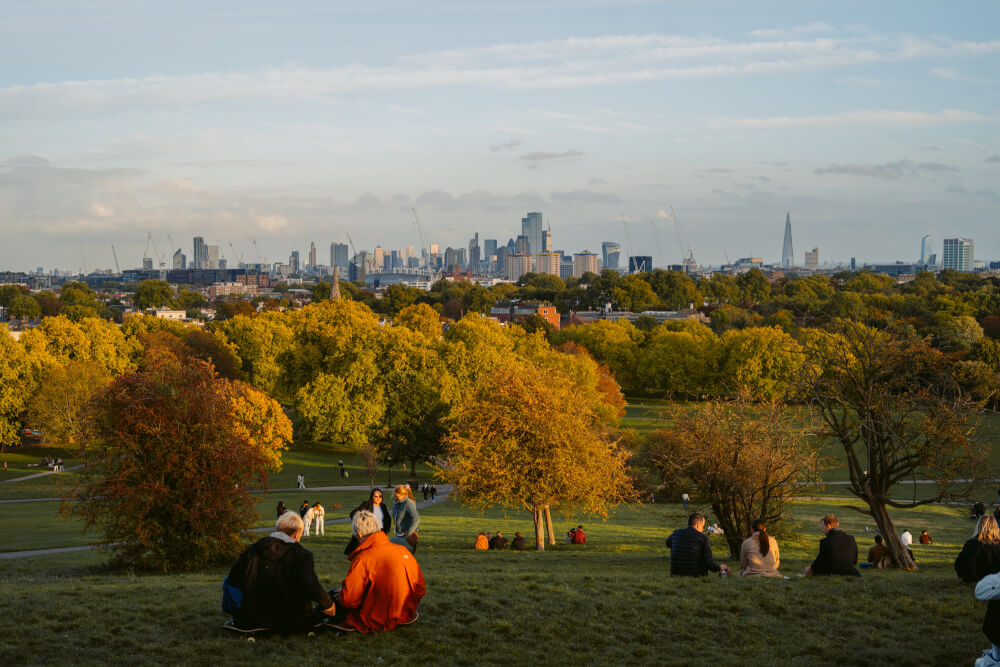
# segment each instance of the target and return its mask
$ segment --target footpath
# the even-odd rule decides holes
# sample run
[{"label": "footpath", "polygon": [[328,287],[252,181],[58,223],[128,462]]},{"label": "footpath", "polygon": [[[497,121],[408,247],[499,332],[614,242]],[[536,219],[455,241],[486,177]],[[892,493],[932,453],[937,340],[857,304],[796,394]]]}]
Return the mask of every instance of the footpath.
[{"label": "footpath", "polygon": [[[84,546],[68,547],[8,552],[0,552],[0,559],[14,559],[56,554],[87,551],[99,548],[92,545]],[[370,490],[367,485],[359,485],[355,486],[339,486],[309,487],[304,490],[295,488],[281,489],[270,489],[269,493],[280,492],[341,491],[361,491],[366,492]],[[417,500],[416,504],[419,509],[433,506],[448,499],[453,489],[452,485],[439,485],[437,499],[433,501]],[[343,524],[351,522],[349,517],[325,520],[325,524]],[[252,529],[251,533],[269,533],[274,531],[273,526],[263,526]],[[36,502],[48,500],[60,500],[57,498],[43,499],[29,499],[1,501],[0,502]],[[306,544],[312,543],[313,537],[304,538]]]}]

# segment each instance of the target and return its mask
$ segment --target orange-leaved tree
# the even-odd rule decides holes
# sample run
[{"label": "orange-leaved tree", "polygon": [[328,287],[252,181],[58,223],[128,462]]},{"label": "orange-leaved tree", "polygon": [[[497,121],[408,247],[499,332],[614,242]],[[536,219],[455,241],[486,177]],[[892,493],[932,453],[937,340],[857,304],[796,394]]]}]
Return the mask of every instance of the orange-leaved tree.
[{"label": "orange-leaved tree", "polygon": [[610,506],[633,499],[634,493],[626,462],[629,455],[607,436],[597,392],[580,393],[570,375],[511,354],[496,365],[490,373],[481,376],[467,399],[455,403],[451,430],[446,440],[446,463],[438,474],[453,485],[460,500],[480,509],[495,506],[524,508],[533,514],[537,550],[544,550],[545,514],[550,504],[565,513],[581,511],[606,518]]},{"label": "orange-leaved tree", "polygon": [[111,551],[116,562],[133,567],[166,571],[183,570],[223,563],[233,558],[242,548],[242,534],[253,527],[257,518],[251,486],[266,486],[268,473],[280,467],[280,454],[292,437],[291,424],[275,401],[245,383],[220,378],[207,362],[153,349],[141,370],[117,378],[94,401],[94,439],[82,452],[85,464],[76,487],[64,497],[64,512],[81,515],[87,528],[101,533],[99,543]]}]

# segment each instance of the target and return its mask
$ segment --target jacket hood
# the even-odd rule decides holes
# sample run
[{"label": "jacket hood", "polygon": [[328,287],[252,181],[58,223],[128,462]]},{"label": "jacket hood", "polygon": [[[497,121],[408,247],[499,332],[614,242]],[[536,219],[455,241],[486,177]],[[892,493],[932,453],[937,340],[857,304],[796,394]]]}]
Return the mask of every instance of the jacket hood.
[{"label": "jacket hood", "polygon": [[357,557],[364,551],[376,548],[390,543],[389,539],[383,531],[379,531],[370,535],[350,554],[348,558],[353,561]]}]

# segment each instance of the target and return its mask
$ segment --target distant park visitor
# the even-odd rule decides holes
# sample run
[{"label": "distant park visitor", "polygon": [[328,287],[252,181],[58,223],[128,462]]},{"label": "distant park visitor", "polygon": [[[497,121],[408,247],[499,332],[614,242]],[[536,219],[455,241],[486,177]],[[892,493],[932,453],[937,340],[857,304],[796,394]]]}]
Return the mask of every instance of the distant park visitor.
[{"label": "distant park visitor", "polygon": [[858,558],[858,550],[854,537],[840,530],[838,520],[833,514],[828,514],[821,519],[821,528],[825,536],[819,543],[819,554],[812,564],[804,570],[803,574],[810,575],[840,575],[861,576],[856,566]]},{"label": "distant park visitor", "polygon": [[685,492],[686,493],[683,493],[681,497],[684,510],[685,509],[687,509],[690,499],[689,494]]},{"label": "distant park visitor", "polygon": [[312,603],[317,601],[322,615],[333,616],[336,610],[333,600],[316,578],[313,555],[299,543],[303,530],[303,520],[294,512],[286,512],[276,521],[276,530],[249,547],[243,552],[229,573],[227,584],[242,591],[242,601],[234,614],[234,625],[244,629],[268,628],[284,632],[307,631],[323,617],[314,613]]},{"label": "distant park visitor", "polygon": [[322,535],[325,536],[325,509],[318,501],[311,507],[314,514],[315,530],[315,534],[318,536]]},{"label": "distant park visitor", "polygon": [[300,473],[297,477],[297,489],[302,490],[306,489],[305,488],[304,475]]},{"label": "distant park visitor", "polygon": [[522,551],[526,549],[526,543],[524,538],[521,532],[517,531],[514,538],[511,543],[511,550],[515,550]]},{"label": "distant park visitor", "polygon": [[867,563],[862,565],[863,568],[865,565],[879,569],[883,569],[892,563],[891,553],[889,547],[883,543],[883,539],[881,535],[875,535],[874,540],[875,544],[870,548],[867,557]]},{"label": "distant park visitor", "polygon": [[367,633],[389,630],[416,620],[418,603],[426,591],[424,576],[415,558],[405,547],[392,543],[383,531],[380,523],[370,511],[362,510],[356,513],[352,521],[352,532],[359,542],[359,546],[351,555],[351,565],[340,590],[332,592],[340,609],[333,621],[334,625]]},{"label": "distant park visitor", "polygon": [[677,576],[705,576],[710,571],[728,574],[730,569],[724,564],[718,564],[713,558],[708,536],[704,533],[705,517],[699,513],[695,513],[689,516],[688,527],[675,530],[666,540],[666,546],[671,550],[670,559],[670,574]]},{"label": "distant park visitor", "polygon": [[415,553],[419,541],[417,529],[419,525],[420,519],[410,486],[405,484],[396,487],[394,494],[395,500],[392,511],[392,517],[396,527],[395,536],[392,541],[407,547],[411,552]]},{"label": "distant park visitor", "polygon": [[503,537],[501,530],[497,532],[489,542],[489,550],[502,550],[506,549],[508,541],[507,538]]},{"label": "distant park visitor", "polygon": [[489,541],[485,534],[485,532],[481,531],[476,538],[474,545],[475,550],[488,550],[490,547]]},{"label": "distant park visitor", "polygon": [[572,542],[574,544],[587,544],[586,535],[581,524],[574,530]]},{"label": "distant park visitor", "polygon": [[276,512],[276,518],[278,518],[287,511],[287,508],[283,502],[284,501],[279,501],[277,505]]},{"label": "distant park visitor", "polygon": [[307,500],[304,500],[301,505],[298,511],[300,518],[304,518],[309,508],[309,504]]},{"label": "distant park visitor", "polygon": [[919,539],[920,544],[932,544],[934,543],[933,539],[929,535],[926,530],[922,530],[920,535],[918,539]]},{"label": "distant park visitor", "polygon": [[752,535],[743,541],[740,552],[740,576],[757,576],[778,577],[782,576],[778,570],[780,563],[779,549],[776,540],[766,532],[766,525],[763,519],[755,519],[752,524]]}]

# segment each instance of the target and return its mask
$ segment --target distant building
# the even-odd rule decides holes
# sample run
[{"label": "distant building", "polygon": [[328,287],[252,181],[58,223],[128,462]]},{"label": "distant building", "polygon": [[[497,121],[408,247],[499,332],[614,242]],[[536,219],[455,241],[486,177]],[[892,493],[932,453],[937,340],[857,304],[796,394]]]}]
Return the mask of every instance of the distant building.
[{"label": "distant building", "polygon": [[308,263],[308,267],[310,271],[315,272],[317,264],[317,255],[316,246],[314,242],[310,242],[309,259]]},{"label": "distant building", "polygon": [[542,227],[543,217],[541,212],[529,212],[522,220],[522,234],[526,239],[528,247],[523,250],[518,250],[518,252],[529,253],[538,253],[543,251]]},{"label": "distant building", "polygon": [[252,296],[258,294],[258,286],[251,284],[246,284],[238,282],[227,282],[223,283],[215,283],[208,288],[208,296],[211,301],[221,297],[236,296]]},{"label": "distant building", "polygon": [[507,275],[507,279],[513,281],[519,280],[521,276],[532,271],[533,256],[529,254],[515,253],[506,257]]},{"label": "distant building", "polygon": [[606,241],[602,243],[602,253],[603,267],[607,269],[618,270],[621,251],[621,243]]},{"label": "distant building", "polygon": [[513,254],[531,254],[531,246],[527,235],[522,234],[518,236],[516,240],[514,241]]},{"label": "distant building", "polygon": [[560,327],[560,317],[555,306],[528,304],[508,302],[496,302],[490,310],[490,317],[497,319],[500,323],[518,322],[525,318],[535,315],[540,316],[557,329]]},{"label": "distant building", "polygon": [[560,275],[560,267],[562,256],[560,253],[547,252],[534,255],[534,273],[543,274]]},{"label": "distant building", "polygon": [[296,250],[291,252],[288,264],[289,269],[290,273],[295,274],[300,273],[302,268],[300,261],[300,252]]},{"label": "distant building", "polygon": [[[547,253],[552,252],[552,241],[551,230],[547,229],[542,231],[542,244],[541,253]],[[536,250],[534,254],[539,254]]]},{"label": "distant building", "polygon": [[815,247],[805,253],[805,269],[811,271],[817,271],[819,267],[819,247]]},{"label": "distant building", "polygon": [[790,219],[790,212],[786,212],[786,221],[784,234],[784,238],[781,262],[782,268],[791,268],[794,264],[794,257],[791,226]]},{"label": "distant building", "polygon": [[210,268],[208,264],[207,247],[204,241],[203,237],[193,237],[193,266],[190,268],[197,269],[205,269]]},{"label": "distant building", "polygon": [[635,273],[652,272],[652,256],[631,256],[629,259],[629,273]]},{"label": "distant building", "polygon": [[497,264],[496,265],[497,259],[498,244],[496,239],[485,239],[483,245],[483,254],[482,258],[488,273],[492,273],[499,270]]},{"label": "distant building", "polygon": [[468,249],[468,268],[472,270],[473,273],[478,274],[481,272],[481,251],[479,243],[479,234],[477,231],[473,238],[469,240]]},{"label": "distant building", "polygon": [[172,255],[172,269],[186,269],[186,256],[182,253],[182,249],[178,248]]},{"label": "distant building", "polygon": [[944,239],[941,266],[942,270],[951,270],[963,272],[972,272],[974,265],[974,243],[972,239],[960,238],[952,238],[950,239]]},{"label": "distant building", "polygon": [[919,261],[921,264],[928,265],[931,251],[930,239],[933,237],[929,234],[922,236],[921,243],[920,259]]},{"label": "distant building", "polygon": [[573,276],[580,278],[586,273],[598,273],[598,265],[597,254],[589,251],[584,251],[573,255]]},{"label": "distant building", "polygon": [[346,273],[348,269],[348,244],[333,242],[330,247],[331,266],[336,266],[338,271],[342,273]]}]

